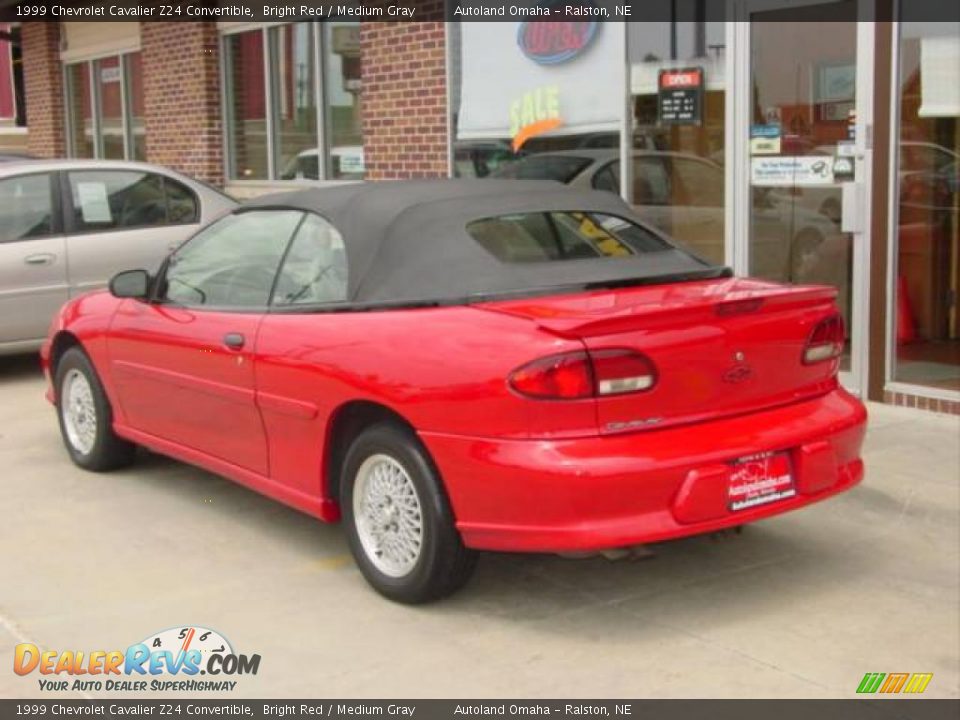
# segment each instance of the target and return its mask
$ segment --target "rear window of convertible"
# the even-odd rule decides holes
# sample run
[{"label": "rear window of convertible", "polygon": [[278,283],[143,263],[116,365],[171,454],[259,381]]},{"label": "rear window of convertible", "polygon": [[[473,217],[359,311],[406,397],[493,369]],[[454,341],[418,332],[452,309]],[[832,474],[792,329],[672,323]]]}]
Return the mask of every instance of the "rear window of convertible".
[{"label": "rear window of convertible", "polygon": [[537,212],[505,215],[472,221],[466,228],[471,237],[500,261],[511,263],[620,258],[673,249],[668,243],[645,228],[617,216],[581,211]]}]

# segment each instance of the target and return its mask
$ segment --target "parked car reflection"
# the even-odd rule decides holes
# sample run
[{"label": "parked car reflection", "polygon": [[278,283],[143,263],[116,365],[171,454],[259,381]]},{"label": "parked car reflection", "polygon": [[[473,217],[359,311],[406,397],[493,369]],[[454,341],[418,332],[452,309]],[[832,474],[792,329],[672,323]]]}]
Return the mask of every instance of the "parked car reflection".
[{"label": "parked car reflection", "polygon": [[[637,151],[633,156],[633,176],[631,202],[642,218],[711,261],[723,263],[725,222],[724,177],[722,167],[705,158],[681,153]],[[825,216],[797,205],[789,194],[777,188],[754,188],[752,215],[755,256],[751,258],[751,273],[769,279],[794,282],[823,282],[842,286],[847,283],[839,275],[836,263],[849,249],[837,226]],[[614,149],[578,149],[530,155],[497,171],[493,176],[523,179],[549,179],[575,186],[604,190],[619,194],[621,186],[620,154]]]},{"label": "parked car reflection", "polygon": [[516,154],[510,144],[504,141],[491,140],[489,141],[477,141],[457,142],[454,146],[454,171],[455,177],[469,178],[475,177],[480,178],[489,176],[505,165],[513,162],[525,155],[522,149]]}]

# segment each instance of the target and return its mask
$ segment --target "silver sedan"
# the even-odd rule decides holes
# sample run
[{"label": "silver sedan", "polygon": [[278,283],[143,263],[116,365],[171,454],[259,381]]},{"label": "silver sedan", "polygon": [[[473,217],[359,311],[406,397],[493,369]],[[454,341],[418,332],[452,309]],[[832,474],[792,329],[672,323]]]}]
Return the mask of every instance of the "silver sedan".
[{"label": "silver sedan", "polygon": [[131,267],[155,269],[166,255],[208,221],[236,205],[231,198],[203,183],[159,166],[131,162],[98,160],[17,160],[0,164],[0,355],[38,349],[56,310],[71,296],[105,286],[112,274]]}]

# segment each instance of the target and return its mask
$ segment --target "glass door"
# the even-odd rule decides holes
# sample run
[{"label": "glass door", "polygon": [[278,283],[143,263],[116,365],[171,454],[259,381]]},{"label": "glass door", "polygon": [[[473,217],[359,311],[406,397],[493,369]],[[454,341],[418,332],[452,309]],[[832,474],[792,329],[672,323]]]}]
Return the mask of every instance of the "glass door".
[{"label": "glass door", "polygon": [[780,0],[744,0],[741,9],[740,78],[741,93],[737,126],[740,187],[746,189],[740,200],[735,264],[742,273],[779,282],[832,285],[838,289],[837,301],[847,327],[847,342],[841,366],[844,385],[860,393],[866,368],[865,322],[868,238],[868,131],[870,126],[872,23],[858,21],[858,0],[833,0],[804,3]]}]

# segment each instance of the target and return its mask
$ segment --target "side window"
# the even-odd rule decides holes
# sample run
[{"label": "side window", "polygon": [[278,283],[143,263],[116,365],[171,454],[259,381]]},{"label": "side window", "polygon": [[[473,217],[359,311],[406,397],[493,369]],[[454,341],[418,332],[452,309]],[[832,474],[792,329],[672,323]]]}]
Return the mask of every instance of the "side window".
[{"label": "side window", "polygon": [[319,216],[308,214],[300,226],[283,263],[272,299],[272,304],[278,306],[288,306],[337,302],[344,302],[347,298],[347,260],[342,237],[335,227]]},{"label": "side window", "polygon": [[162,177],[142,172],[105,170],[101,171],[77,171],[68,173],[73,203],[73,229],[82,232],[162,225],[167,224],[167,209]]},{"label": "side window", "polygon": [[0,242],[9,242],[46,236],[53,233],[53,212],[50,183],[50,175],[43,173],[0,179]]},{"label": "side window", "polygon": [[599,213],[570,211],[543,213],[525,213],[474,220],[465,229],[480,245],[500,261],[510,263],[542,262],[593,259],[606,261],[651,252],[658,252],[671,248],[668,244],[642,227],[622,218]]},{"label": "side window", "polygon": [[618,195],[620,194],[620,188],[619,161],[609,164],[598,172],[594,177],[592,181],[592,185],[594,189],[611,192]]},{"label": "side window", "polygon": [[189,307],[234,308],[266,308],[284,249],[304,216],[300,211],[246,211],[227,216],[200,231],[170,258],[159,294],[161,301]]},{"label": "side window", "polygon": [[168,217],[168,224],[187,224],[199,222],[200,214],[197,199],[193,192],[180,183],[170,178],[164,177],[163,184],[166,196]]},{"label": "side window", "polygon": [[669,178],[661,160],[656,157],[646,157],[642,156],[634,158],[633,173],[634,171],[632,201],[633,205],[659,206],[671,204],[670,198],[671,194]]},{"label": "side window", "polygon": [[673,177],[675,181],[674,185],[681,185],[685,191],[686,200],[684,204],[697,207],[723,207],[723,174],[719,168],[705,162],[676,158],[672,158]]}]

